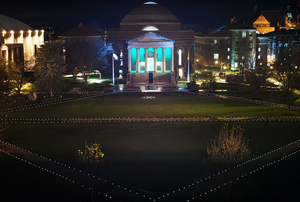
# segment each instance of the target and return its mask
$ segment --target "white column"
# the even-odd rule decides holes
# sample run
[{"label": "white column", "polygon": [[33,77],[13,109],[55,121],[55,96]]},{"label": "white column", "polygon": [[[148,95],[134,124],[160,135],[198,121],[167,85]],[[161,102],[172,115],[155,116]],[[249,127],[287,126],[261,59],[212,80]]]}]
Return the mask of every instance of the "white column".
[{"label": "white column", "polygon": [[174,72],[174,47],[172,47],[171,50],[171,72]]},{"label": "white column", "polygon": [[163,49],[163,54],[162,67],[162,72],[165,73],[165,47],[161,48]]},{"label": "white column", "polygon": [[154,47],[154,71],[156,74],[157,70],[157,47]]},{"label": "white column", "polygon": [[137,52],[136,50],[137,53],[136,58],[137,56],[136,62],[137,66],[136,69],[137,67],[136,72],[139,73],[139,47],[136,47]]},{"label": "white column", "polygon": [[128,47],[128,72],[131,73],[131,62],[130,49],[132,47]]},{"label": "white column", "polygon": [[148,73],[148,63],[147,65],[148,60],[147,62],[148,56],[147,51],[148,47],[145,47],[145,73]]}]

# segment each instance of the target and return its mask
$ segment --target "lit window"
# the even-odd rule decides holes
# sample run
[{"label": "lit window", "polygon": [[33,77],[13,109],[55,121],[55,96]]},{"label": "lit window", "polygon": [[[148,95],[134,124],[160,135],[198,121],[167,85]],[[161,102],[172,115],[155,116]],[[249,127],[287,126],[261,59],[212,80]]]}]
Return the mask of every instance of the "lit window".
[{"label": "lit window", "polygon": [[120,50],[120,58],[123,58],[123,52],[124,51]]},{"label": "lit window", "polygon": [[178,65],[182,65],[182,51],[180,48],[178,51]]},{"label": "lit window", "polygon": [[260,59],[260,55],[258,55],[258,59]]},{"label": "lit window", "polygon": [[261,50],[260,46],[258,49],[258,52],[262,51]]},{"label": "lit window", "polygon": [[229,56],[228,54],[227,59],[230,59],[230,55]]},{"label": "lit window", "polygon": [[120,66],[123,66],[123,61],[124,60],[120,59]]},{"label": "lit window", "polygon": [[230,50],[230,48],[227,48],[228,53]]},{"label": "lit window", "polygon": [[217,40],[214,40],[214,44],[217,44]]},{"label": "lit window", "polygon": [[242,37],[245,38],[246,36],[246,31],[242,31]]},{"label": "lit window", "polygon": [[66,50],[64,46],[63,48],[63,52],[67,51]]},{"label": "lit window", "polygon": [[238,66],[238,62],[235,62],[234,65],[237,69]]},{"label": "lit window", "polygon": [[262,63],[259,64],[262,65]]},{"label": "lit window", "polygon": [[219,54],[217,53],[214,54],[214,59],[219,59]]},{"label": "lit window", "polygon": [[157,28],[153,26],[148,26],[144,28],[143,31],[159,31],[158,28]]}]

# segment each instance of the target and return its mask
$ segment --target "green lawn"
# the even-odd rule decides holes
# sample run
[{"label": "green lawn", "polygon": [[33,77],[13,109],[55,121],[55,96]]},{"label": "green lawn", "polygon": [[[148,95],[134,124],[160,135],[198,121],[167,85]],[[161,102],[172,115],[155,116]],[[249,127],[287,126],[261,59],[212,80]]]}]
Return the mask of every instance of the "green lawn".
[{"label": "green lawn", "polygon": [[[11,127],[5,131],[6,141],[47,157],[69,164],[77,166],[77,150],[82,148],[85,140],[90,141],[96,140],[102,145],[106,162],[101,171],[100,176],[109,176],[112,181],[120,183],[122,185],[153,192],[166,192],[208,175],[212,169],[202,164],[206,154],[206,146],[209,141],[217,135],[222,123],[187,122],[185,123],[112,123],[90,124],[53,124],[21,125]],[[254,155],[259,155],[282,146],[299,138],[298,134],[294,132],[298,127],[298,122],[271,122],[267,123],[263,122],[236,123],[246,130],[244,134],[249,143]]]},{"label": "green lawn", "polygon": [[[284,92],[280,91],[265,91],[267,92],[262,92],[258,93],[257,98],[258,98],[263,101],[278,103],[282,104],[286,104],[286,98]],[[249,92],[217,92],[217,94],[219,94],[231,96],[246,98],[254,98],[254,97],[253,93]],[[300,106],[300,99],[298,99],[291,105]]]},{"label": "green lawn", "polygon": [[[49,158],[75,166],[79,166],[77,162],[77,150],[82,149],[85,139],[89,142],[94,140],[102,145],[105,156],[105,162],[97,174],[123,186],[149,191],[158,194],[163,194],[188,184],[215,171],[215,167],[202,163],[206,155],[206,149],[207,143],[218,134],[223,122],[195,122],[123,123],[107,122],[105,123],[81,124],[25,124],[13,125],[3,132],[6,141]],[[51,106],[10,113],[8,118],[23,118],[72,117],[76,118],[115,117],[165,117],[214,116],[218,117],[229,116],[263,116],[280,115],[285,109],[264,106],[197,95],[181,93],[157,93],[153,94],[133,93],[121,93],[95,98],[84,99]],[[299,122],[235,122],[245,130],[244,135],[248,141],[254,156],[260,155],[298,139],[298,134]],[[17,171],[13,168],[18,164],[14,163],[9,163],[5,171],[12,175]],[[156,96],[156,99],[146,100],[141,98],[145,96]],[[25,176],[27,171],[35,173],[35,169],[25,168]],[[47,180],[47,176],[38,174],[41,178]],[[1,164],[6,162],[0,159]],[[12,190],[11,185],[7,189]]]},{"label": "green lawn", "polygon": [[[117,94],[107,95],[95,98],[83,99],[47,107],[36,108],[29,111],[18,111],[9,114],[8,118],[89,118],[112,117],[223,117],[262,116],[279,116],[287,111],[285,109],[248,103],[244,102],[220,99],[211,97],[181,93],[153,93],[149,94],[145,93],[119,93]],[[141,99],[145,96],[155,96],[157,99]],[[295,110],[294,114],[299,116],[300,112],[296,111]]]}]

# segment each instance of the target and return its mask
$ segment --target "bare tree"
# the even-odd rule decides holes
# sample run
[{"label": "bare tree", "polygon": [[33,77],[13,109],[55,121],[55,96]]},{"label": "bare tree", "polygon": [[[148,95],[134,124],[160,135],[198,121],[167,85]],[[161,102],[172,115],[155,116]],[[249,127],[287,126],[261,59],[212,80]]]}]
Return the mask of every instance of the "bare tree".
[{"label": "bare tree", "polygon": [[287,114],[290,114],[290,106],[292,103],[300,98],[300,95],[295,93],[295,90],[299,90],[300,88],[300,74],[299,70],[300,66],[300,48],[297,44],[287,43],[279,48],[279,52],[276,60],[273,64],[274,70],[275,70],[275,74],[273,75],[276,80],[281,83],[282,90],[285,92],[287,108]]},{"label": "bare tree", "polygon": [[90,173],[92,189],[91,190],[91,199],[93,202],[93,175],[95,167],[102,162],[103,162],[104,156],[104,154],[101,149],[103,148],[97,143],[96,142],[92,142],[89,144],[85,141],[84,149],[82,150],[78,150],[79,160],[79,161],[85,165]]},{"label": "bare tree", "polygon": [[208,64],[206,60],[201,56],[197,56],[196,61],[193,65],[192,67],[194,72],[192,75],[193,76],[195,80],[200,80],[202,83],[202,85],[208,85],[209,87],[209,92],[213,86],[215,88],[217,84],[213,75],[213,72],[211,68],[207,67]]},{"label": "bare tree", "polygon": [[73,76],[77,75],[77,71],[82,73],[85,88],[87,88],[87,81],[90,74],[95,70],[100,70],[107,64],[108,60],[108,56],[111,52],[112,48],[111,49],[111,44],[106,44],[102,38],[93,38],[86,40],[82,39],[78,39],[77,41],[70,42],[66,44],[66,59],[69,67],[73,73]]},{"label": "bare tree", "polygon": [[246,159],[250,156],[251,151],[248,146],[247,142],[244,140],[243,135],[243,130],[242,128],[238,126],[239,127],[232,126],[232,130],[229,130],[229,126],[228,123],[222,127],[219,134],[216,138],[211,140],[210,144],[207,144],[207,149],[208,159],[205,161],[212,163],[233,163],[242,161]]}]

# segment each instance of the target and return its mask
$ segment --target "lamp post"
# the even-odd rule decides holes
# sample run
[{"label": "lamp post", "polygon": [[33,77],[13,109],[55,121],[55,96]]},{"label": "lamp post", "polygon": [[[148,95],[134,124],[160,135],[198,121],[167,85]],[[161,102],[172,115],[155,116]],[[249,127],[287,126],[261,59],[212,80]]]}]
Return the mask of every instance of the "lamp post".
[{"label": "lamp post", "polygon": [[187,76],[187,82],[190,82],[190,78],[189,65],[189,48],[188,50],[188,58],[187,56],[188,63]]}]

